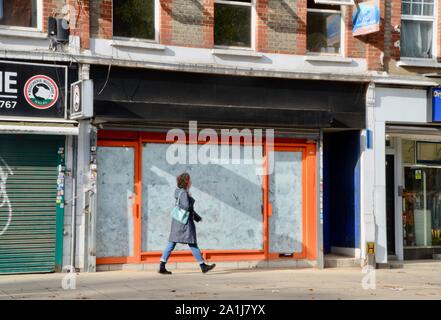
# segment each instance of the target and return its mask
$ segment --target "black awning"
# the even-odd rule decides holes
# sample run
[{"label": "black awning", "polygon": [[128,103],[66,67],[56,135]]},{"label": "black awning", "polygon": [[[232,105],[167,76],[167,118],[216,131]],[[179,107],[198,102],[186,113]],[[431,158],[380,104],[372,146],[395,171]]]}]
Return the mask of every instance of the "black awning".
[{"label": "black awning", "polygon": [[234,125],[289,127],[293,126],[301,128],[310,128],[331,127],[332,115],[327,110],[301,110],[256,108],[250,107],[208,106],[183,105],[179,104],[164,104],[140,102],[114,101],[101,101],[94,102],[95,115],[95,119],[99,121],[124,122],[147,122],[152,123],[156,122],[167,123],[184,123],[190,121],[197,121],[201,123],[220,123]]},{"label": "black awning", "polygon": [[95,83],[95,115],[98,120],[153,122],[187,122],[191,120],[208,123],[276,126],[293,126],[318,129],[330,127],[360,129],[365,127],[365,99],[367,87],[365,83],[312,80],[303,80],[202,74],[142,69],[112,68],[109,74],[107,68],[92,65],[91,76]]}]

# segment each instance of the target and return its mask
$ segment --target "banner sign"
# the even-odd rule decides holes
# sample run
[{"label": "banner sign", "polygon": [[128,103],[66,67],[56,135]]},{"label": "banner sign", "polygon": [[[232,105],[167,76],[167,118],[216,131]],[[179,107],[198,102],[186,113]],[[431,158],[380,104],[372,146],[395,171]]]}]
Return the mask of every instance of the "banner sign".
[{"label": "banner sign", "polygon": [[353,36],[363,35],[380,31],[380,19],[379,0],[370,0],[368,1],[362,2],[356,5],[356,7],[353,13]]},{"label": "banner sign", "polygon": [[0,61],[0,117],[29,117],[66,119],[67,82],[67,67],[64,66],[7,61]]}]

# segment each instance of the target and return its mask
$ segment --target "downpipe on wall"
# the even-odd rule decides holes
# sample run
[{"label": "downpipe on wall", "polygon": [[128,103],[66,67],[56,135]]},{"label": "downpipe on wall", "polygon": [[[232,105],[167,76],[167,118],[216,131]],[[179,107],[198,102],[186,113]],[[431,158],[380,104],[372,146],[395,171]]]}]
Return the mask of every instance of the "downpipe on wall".
[{"label": "downpipe on wall", "polygon": [[72,193],[71,216],[71,251],[70,264],[71,268],[70,272],[75,272],[75,261],[76,239],[76,203],[77,193],[76,178],[77,152],[77,137],[74,135],[72,145],[73,154],[72,167]]}]

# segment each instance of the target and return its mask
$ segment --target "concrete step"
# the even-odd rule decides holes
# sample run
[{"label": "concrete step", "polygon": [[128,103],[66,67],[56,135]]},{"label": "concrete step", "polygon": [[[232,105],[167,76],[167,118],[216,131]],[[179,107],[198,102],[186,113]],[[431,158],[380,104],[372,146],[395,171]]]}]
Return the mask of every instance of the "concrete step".
[{"label": "concrete step", "polygon": [[360,268],[361,266],[360,259],[352,257],[343,256],[337,255],[325,255],[324,259],[325,261],[325,268]]},{"label": "concrete step", "polygon": [[404,267],[404,263],[403,261],[395,260],[390,260],[389,262],[385,263],[377,263],[377,268],[380,269],[400,269]]}]

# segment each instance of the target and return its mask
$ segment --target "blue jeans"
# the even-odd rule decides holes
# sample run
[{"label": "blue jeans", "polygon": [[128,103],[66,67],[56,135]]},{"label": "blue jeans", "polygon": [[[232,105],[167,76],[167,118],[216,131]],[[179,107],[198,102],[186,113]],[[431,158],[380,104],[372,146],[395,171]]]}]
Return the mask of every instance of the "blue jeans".
[{"label": "blue jeans", "polygon": [[[167,262],[169,257],[174,249],[177,243],[175,242],[169,242],[165,250],[164,251],[160,261],[165,263]],[[191,250],[193,255],[199,264],[205,263],[204,262],[200,250],[196,244],[188,244]]]}]

